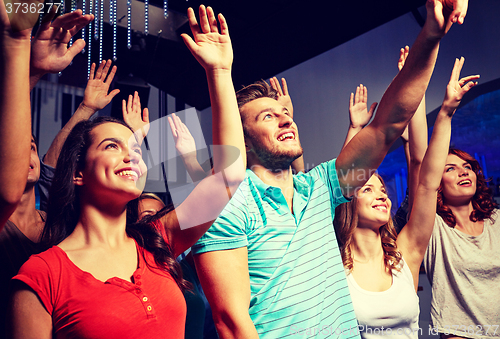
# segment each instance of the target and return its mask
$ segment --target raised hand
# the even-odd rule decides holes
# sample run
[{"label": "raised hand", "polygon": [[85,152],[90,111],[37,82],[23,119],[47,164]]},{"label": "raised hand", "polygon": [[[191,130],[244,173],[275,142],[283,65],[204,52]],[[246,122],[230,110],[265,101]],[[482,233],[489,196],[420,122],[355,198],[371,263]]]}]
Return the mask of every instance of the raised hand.
[{"label": "raised hand", "polygon": [[[409,53],[409,46],[405,46],[405,47],[400,49],[400,54],[397,66],[398,66],[398,70],[401,71],[405,63]],[[401,136],[401,140],[402,138],[404,143],[405,143],[409,141],[409,131],[408,124]]]},{"label": "raised hand", "polygon": [[171,118],[170,116],[167,117],[175,142],[175,147],[181,156],[187,171],[193,181],[196,182],[201,180],[206,177],[206,174],[199,163],[196,156],[196,146],[195,141],[186,125],[180,120],[180,118],[173,113]]},{"label": "raised hand", "polygon": [[367,88],[361,84],[356,88],[356,94],[351,93],[349,105],[350,125],[351,128],[362,128],[367,125],[371,118],[378,104],[375,102],[371,105],[369,112],[367,109]]},{"label": "raised hand", "polygon": [[117,68],[114,65],[108,75],[108,72],[111,66],[111,59],[106,61],[102,61],[95,73],[95,62],[91,66],[89,78],[84,94],[83,105],[91,109],[95,112],[102,109],[111,102],[111,101],[121,90],[115,89],[108,94],[109,88],[113,80]]},{"label": "raised hand", "polygon": [[[451,12],[450,16],[450,20],[454,23],[457,23],[462,24],[466,15],[468,7],[468,0],[442,0],[445,11],[449,11]],[[452,7],[448,4],[452,1]]]},{"label": "raised hand", "polygon": [[[446,34],[454,23],[462,24],[466,14],[469,0],[427,0],[426,4],[427,14],[427,19],[424,28],[427,32],[429,37],[441,39]],[[445,2],[448,2],[453,1],[453,12]]]},{"label": "raised hand", "polygon": [[78,10],[65,14],[52,21],[56,13],[52,11],[44,17],[42,23],[32,41],[31,60],[31,67],[30,71],[32,75],[51,73],[57,73],[65,69],[73,59],[85,46],[85,41],[81,39],[74,41],[71,47],[68,48],[68,43],[73,36],[84,27],[93,20],[94,16],[89,14],[83,15],[82,10]]},{"label": "raised hand", "polygon": [[400,53],[400,55],[397,66],[398,66],[398,70],[401,71],[405,63],[409,53],[409,46],[405,46],[404,48],[401,48]]},{"label": "raised hand", "polygon": [[200,22],[198,23],[192,7],[188,9],[188,18],[193,38],[186,34],[181,35],[186,45],[192,54],[205,70],[231,70],[233,55],[231,43],[229,36],[227,24],[222,14],[218,15],[220,26],[220,33],[219,31],[216,18],[212,8],[201,5],[199,9]]},{"label": "raised hand", "polygon": [[283,91],[277,78],[273,76],[270,80],[271,87],[278,92],[278,97],[277,101],[282,105],[287,108],[289,112],[291,117],[293,118],[293,107],[291,98],[288,91],[287,84],[285,78],[281,78],[283,89]]},{"label": "raised hand", "polygon": [[449,116],[453,115],[461,101],[464,95],[473,87],[478,84],[474,80],[478,79],[481,76],[477,75],[473,75],[465,77],[460,79],[460,73],[465,60],[462,56],[460,59],[456,59],[449,82],[447,86],[445,97],[442,106],[442,110],[446,110]]},{"label": "raised hand", "polygon": [[150,126],[149,123],[149,113],[148,108],[144,108],[141,117],[141,108],[140,99],[137,91],[135,91],[134,96],[129,95],[128,102],[122,101],[122,105],[123,119],[135,132],[141,130],[143,138],[145,137],[149,131]]},{"label": "raised hand", "polygon": [[178,116],[173,113],[171,118],[170,116],[167,117],[175,142],[175,146],[180,155],[184,156],[189,154],[196,155],[196,146],[195,141],[189,130],[186,125],[182,122]]}]

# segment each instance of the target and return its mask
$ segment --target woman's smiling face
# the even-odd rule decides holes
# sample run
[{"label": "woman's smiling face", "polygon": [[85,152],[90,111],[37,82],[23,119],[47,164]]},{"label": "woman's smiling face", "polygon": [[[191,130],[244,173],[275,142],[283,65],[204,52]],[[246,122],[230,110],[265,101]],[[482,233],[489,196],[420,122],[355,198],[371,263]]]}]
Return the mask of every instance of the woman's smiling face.
[{"label": "woman's smiling face", "polygon": [[445,169],[443,174],[441,186],[442,186],[442,192],[445,203],[450,203],[463,201],[470,201],[476,192],[477,176],[473,170],[471,164],[454,154],[449,154],[447,158]]},{"label": "woman's smiling face", "polygon": [[111,196],[115,199],[120,200],[124,198],[129,201],[138,197],[142,193],[142,188],[139,182],[141,177],[145,179],[146,167],[142,159],[141,150],[140,146],[133,135],[130,129],[123,125],[117,123],[109,122],[96,126],[92,131],[92,143],[89,147],[86,156],[85,167],[81,173],[81,184],[85,187],[85,191],[94,192],[100,195]]},{"label": "woman's smiling face", "polygon": [[389,221],[391,208],[391,202],[387,194],[386,189],[381,180],[376,175],[372,175],[363,187],[358,191],[356,203],[357,203],[358,227],[372,227],[377,229],[385,224]]}]

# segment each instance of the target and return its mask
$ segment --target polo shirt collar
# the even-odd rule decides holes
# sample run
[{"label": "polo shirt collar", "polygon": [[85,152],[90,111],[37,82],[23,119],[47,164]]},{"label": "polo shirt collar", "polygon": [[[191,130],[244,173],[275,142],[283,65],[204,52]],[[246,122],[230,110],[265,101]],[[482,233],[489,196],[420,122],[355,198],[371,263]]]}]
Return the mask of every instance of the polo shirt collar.
[{"label": "polo shirt collar", "polygon": [[[265,183],[251,170],[247,168],[246,173],[261,195],[269,195],[273,190],[280,189]],[[307,184],[304,179],[301,175],[293,175],[293,182],[295,191],[301,195],[308,197],[310,193],[310,185]]]}]

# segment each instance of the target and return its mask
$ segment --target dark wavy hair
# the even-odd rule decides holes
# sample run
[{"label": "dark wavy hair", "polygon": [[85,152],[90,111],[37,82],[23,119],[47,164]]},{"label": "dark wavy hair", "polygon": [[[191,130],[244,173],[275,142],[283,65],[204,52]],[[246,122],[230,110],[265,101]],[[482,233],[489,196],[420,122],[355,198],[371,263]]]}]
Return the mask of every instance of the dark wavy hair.
[{"label": "dark wavy hair", "polygon": [[[82,121],[75,126],[66,139],[59,156],[53,182],[50,189],[46,223],[42,233],[41,243],[45,248],[49,248],[60,243],[74,231],[80,217],[80,211],[79,186],[74,184],[74,173],[84,168],[88,149],[93,141],[92,131],[95,127],[107,123],[115,123],[120,124],[132,130],[126,123],[121,120],[109,117],[99,117],[93,120]],[[138,221],[138,199],[134,199],[127,204],[127,224],[126,229],[127,235],[135,239],[139,246],[153,254],[157,266],[162,270],[169,273],[181,289],[185,290],[188,286],[186,281],[182,279],[182,272],[180,266],[175,260],[173,251],[169,244],[163,239],[161,232],[157,226],[161,217],[173,210],[171,206],[167,207],[155,216]],[[147,263],[150,268],[152,263]]]},{"label": "dark wavy hair", "polygon": [[[344,267],[351,271],[353,267],[353,261],[351,249],[351,245],[353,241],[354,232],[358,224],[357,205],[357,198],[355,194],[350,202],[344,203],[336,207],[335,211],[334,224],[338,242],[341,249],[341,254]],[[379,228],[382,246],[384,253],[384,262],[386,267],[392,270],[401,271],[400,263],[402,256],[397,247],[396,240],[398,236],[391,217],[388,222]],[[386,184],[380,175],[374,174],[381,182],[384,188]]]},{"label": "dark wavy hair", "polygon": [[[492,219],[493,211],[499,206],[493,199],[492,190],[487,186],[487,181],[477,160],[466,152],[458,149],[450,148],[448,154],[452,154],[457,156],[471,165],[473,171],[476,175],[476,191],[472,199],[473,210],[470,215],[470,220],[474,222],[486,219]],[[443,195],[443,185],[441,181],[437,196],[437,214],[440,215],[448,226],[452,227],[456,227],[456,219],[450,208],[446,205],[444,196]]]}]

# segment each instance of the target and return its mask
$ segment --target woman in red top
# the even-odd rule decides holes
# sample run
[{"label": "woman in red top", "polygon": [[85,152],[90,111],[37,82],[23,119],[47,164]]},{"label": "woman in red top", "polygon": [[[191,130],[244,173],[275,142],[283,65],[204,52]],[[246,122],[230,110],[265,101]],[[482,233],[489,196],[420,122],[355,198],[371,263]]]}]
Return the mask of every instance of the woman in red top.
[{"label": "woman in red top", "polygon": [[201,181],[183,203],[174,209],[163,211],[156,222],[130,224],[127,219],[127,206],[141,194],[141,182],[146,172],[138,140],[126,124],[106,118],[81,123],[70,133],[60,155],[50,197],[49,215],[43,237],[44,242],[54,247],[28,260],[15,278],[20,281],[13,297],[12,322],[12,337],[17,338],[133,338],[184,338],[185,304],[180,289],[185,285],[175,258],[193,244],[208,228],[229,200],[226,187],[233,193],[245,176],[245,154],[242,127],[231,78],[232,50],[225,19],[219,14],[220,30],[213,9],[200,6],[200,24],[191,8],[187,12],[194,40],[186,35],[182,36],[187,46],[206,71],[213,113],[213,144],[218,145],[236,146],[241,154],[238,160],[231,159],[230,146],[214,150],[215,173]]}]

